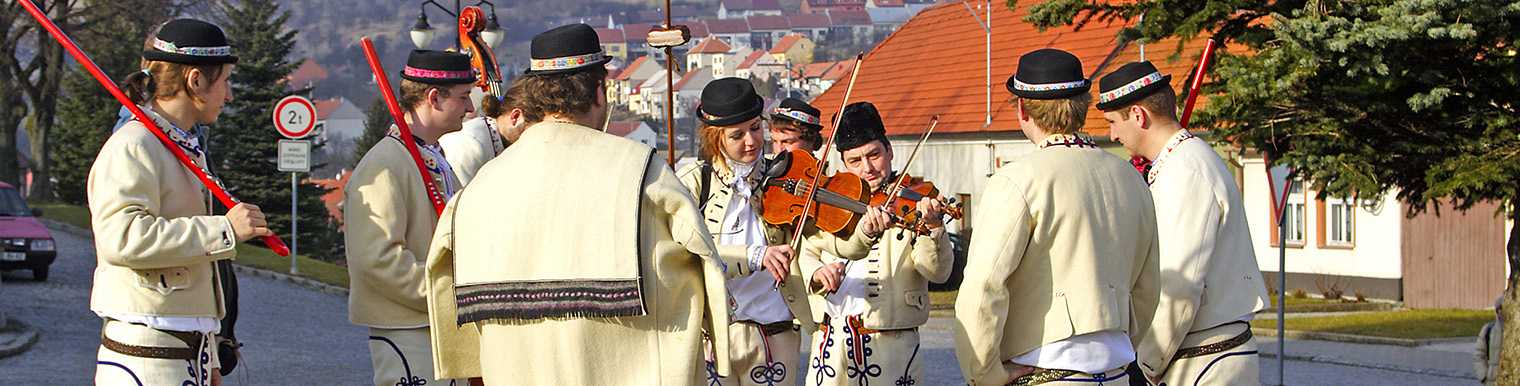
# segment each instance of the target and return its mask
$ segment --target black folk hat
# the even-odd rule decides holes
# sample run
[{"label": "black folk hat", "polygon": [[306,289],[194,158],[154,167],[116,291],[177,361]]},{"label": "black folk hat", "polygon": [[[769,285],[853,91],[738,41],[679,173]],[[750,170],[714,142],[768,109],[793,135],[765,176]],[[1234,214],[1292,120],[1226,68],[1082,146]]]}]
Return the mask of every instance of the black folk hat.
[{"label": "black folk hat", "polygon": [[698,119],[710,126],[732,126],[742,123],[759,116],[764,108],[764,100],[755,91],[752,84],[748,80],[732,77],[713,80],[703,88],[697,110]]},{"label": "black folk hat", "polygon": [[476,78],[468,56],[461,53],[445,51],[421,50],[414,50],[410,53],[406,67],[401,72],[401,77],[406,80],[428,84],[447,85],[473,83]]},{"label": "black folk hat", "polygon": [[163,24],[151,42],[151,48],[142,51],[142,58],[151,61],[160,61],[191,65],[207,65],[236,63],[239,58],[231,53],[231,49],[222,30],[213,24],[193,19],[178,19]]},{"label": "black folk hat", "polygon": [[880,140],[884,145],[888,144],[885,129],[879,113],[871,102],[856,102],[845,107],[837,123],[836,142],[841,153],[867,144],[873,141]]},{"label": "black folk hat", "polygon": [[812,130],[821,130],[821,112],[816,108],[801,100],[794,98],[788,98],[779,103],[771,115],[772,119],[785,119],[797,122]]},{"label": "black folk hat", "polygon": [[1055,49],[1041,49],[1026,54],[1020,57],[1016,74],[1010,77],[1006,83],[1007,89],[1015,95],[1026,99],[1060,99],[1087,93],[1091,85],[1090,81],[1083,77],[1080,60],[1075,56],[1067,52]]},{"label": "black folk hat", "polygon": [[1162,75],[1149,61],[1142,61],[1125,64],[1113,72],[1101,78],[1100,83],[1099,101],[1095,106],[1102,111],[1112,111],[1129,105],[1165,87],[1170,87],[1171,75]]},{"label": "black folk hat", "polygon": [[599,38],[594,29],[587,24],[570,24],[546,31],[533,37],[530,46],[531,61],[529,69],[524,73],[530,75],[568,73],[582,70],[595,66],[601,66],[613,59],[602,51]]}]

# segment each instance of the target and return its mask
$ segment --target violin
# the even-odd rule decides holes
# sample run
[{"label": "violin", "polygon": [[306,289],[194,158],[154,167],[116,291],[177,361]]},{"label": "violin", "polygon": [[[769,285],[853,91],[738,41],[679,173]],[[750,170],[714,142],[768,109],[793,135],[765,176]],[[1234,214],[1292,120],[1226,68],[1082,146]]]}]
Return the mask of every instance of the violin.
[{"label": "violin", "polygon": [[475,71],[476,81],[474,85],[493,96],[499,98],[503,96],[505,92],[494,55],[490,48],[485,42],[481,35],[487,23],[484,13],[479,6],[470,6],[465,8],[460,12],[459,23],[459,34],[461,51],[470,57],[472,67]]},{"label": "violin", "polygon": [[[879,191],[871,196],[870,205],[886,209],[889,214],[899,219],[899,224],[905,224],[905,228],[912,230],[922,229],[910,225],[918,224],[926,228],[926,219],[921,218],[922,213],[917,210],[918,203],[924,199],[938,197],[940,192],[931,182],[915,179],[905,174],[897,182],[895,194],[884,191]],[[945,214],[952,219],[959,220],[963,218],[963,206],[953,198],[941,199],[935,198],[943,204]]]},{"label": "violin", "polygon": [[[812,217],[816,219],[815,227],[847,239],[865,211],[869,194],[866,182],[852,173],[844,172],[818,177],[821,170],[818,160],[805,150],[799,149],[777,155],[765,170],[765,191],[762,201],[763,211],[761,217],[765,222],[776,225],[793,224],[800,218]],[[819,205],[813,205],[807,214],[802,212],[806,206],[806,195],[815,179],[820,181],[814,198]]]}]

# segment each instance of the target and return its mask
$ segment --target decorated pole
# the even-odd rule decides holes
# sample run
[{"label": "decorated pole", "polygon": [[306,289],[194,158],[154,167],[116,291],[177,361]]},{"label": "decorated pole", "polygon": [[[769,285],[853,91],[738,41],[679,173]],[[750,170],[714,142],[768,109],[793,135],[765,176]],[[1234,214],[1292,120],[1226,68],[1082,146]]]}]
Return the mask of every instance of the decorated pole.
[{"label": "decorated pole", "polygon": [[416,143],[412,140],[413,136],[395,96],[370,38],[365,36],[360,42],[380,90],[400,134],[402,142],[418,169],[424,182],[427,193],[436,213],[442,213],[445,205],[445,199],[436,186],[422,158]]},{"label": "decorated pole", "polygon": [[[231,208],[242,202],[229,194],[219,181],[211,179],[208,174],[167,137],[162,130],[105,75],[102,70],[30,0],[17,0],[39,24],[43,27],[104,87],[121,103],[155,136],[180,163],[191,171],[202,183],[224,206]],[[259,238],[272,250],[280,256],[289,256],[290,252],[286,245],[276,236],[260,236]]]}]

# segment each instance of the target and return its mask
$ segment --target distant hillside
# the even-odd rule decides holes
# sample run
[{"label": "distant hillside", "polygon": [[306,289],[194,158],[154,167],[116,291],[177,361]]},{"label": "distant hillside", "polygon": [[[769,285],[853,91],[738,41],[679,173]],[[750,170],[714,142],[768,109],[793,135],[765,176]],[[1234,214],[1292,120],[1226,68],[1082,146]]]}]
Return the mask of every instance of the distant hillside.
[{"label": "distant hillside", "polygon": [[[405,54],[414,48],[407,32],[416,21],[422,0],[375,0],[364,2],[348,0],[281,0],[282,8],[292,12],[287,27],[299,31],[294,59],[309,58],[327,68],[331,75],[328,82],[317,83],[316,98],[344,96],[361,106],[374,97],[373,85],[369,83],[369,70],[358,42],[361,37],[371,36],[387,70],[398,71],[404,63]],[[527,43],[533,35],[571,20],[628,11],[653,10],[664,6],[664,0],[494,0],[499,23],[507,30],[507,38],[495,51],[504,70],[527,63]],[[436,7],[428,6],[426,12],[430,24],[437,29],[437,37],[430,49],[444,49],[450,46],[448,41],[456,37],[457,21]],[[675,5],[696,7],[702,14],[715,14],[719,0],[675,1]],[[445,7],[453,8],[456,1],[434,0]],[[459,4],[466,6],[473,5],[475,1],[463,0]]]}]

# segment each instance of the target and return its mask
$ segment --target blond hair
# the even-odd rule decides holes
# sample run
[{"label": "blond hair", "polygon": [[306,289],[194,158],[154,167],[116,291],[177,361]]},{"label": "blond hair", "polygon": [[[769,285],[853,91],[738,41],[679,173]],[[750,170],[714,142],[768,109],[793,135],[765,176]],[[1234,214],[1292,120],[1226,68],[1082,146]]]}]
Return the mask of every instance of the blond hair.
[{"label": "blond hair", "polygon": [[[1066,134],[1075,133],[1083,127],[1092,98],[1090,94],[1085,93],[1066,98],[1044,100],[1022,98],[1024,110],[1040,128],[1051,134]],[[1015,96],[1010,104],[1018,104],[1021,98]]]}]

